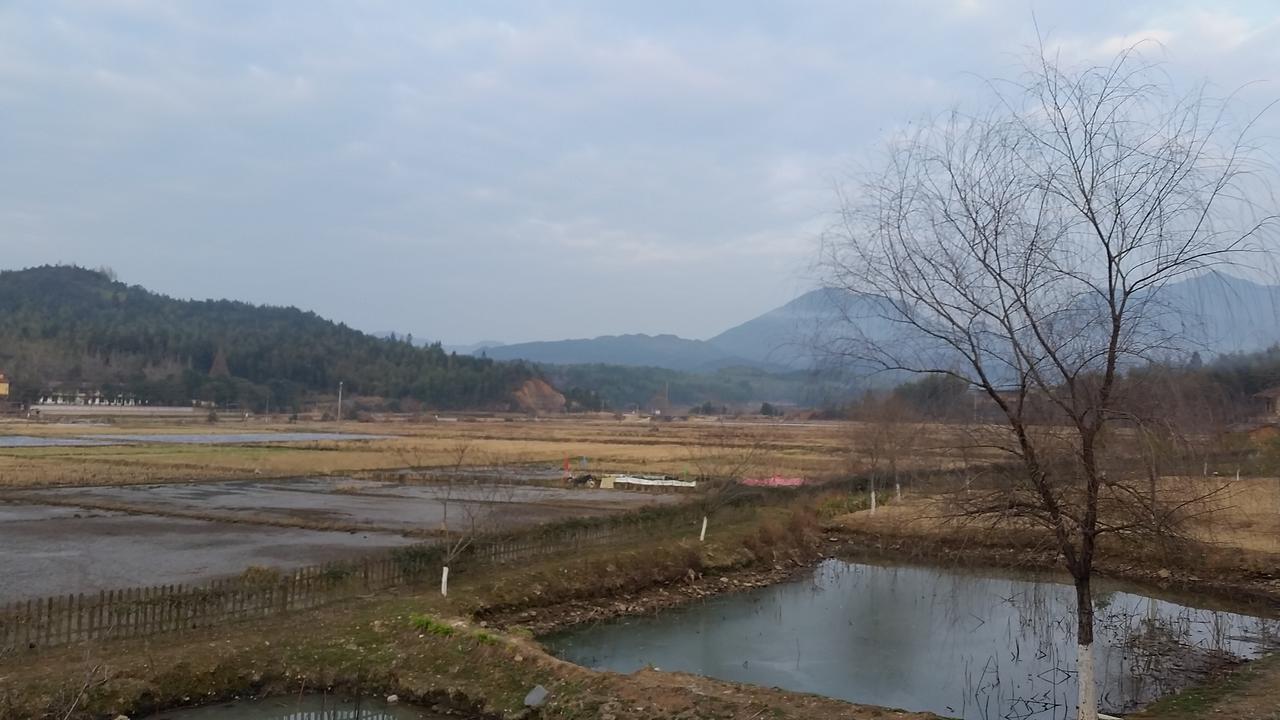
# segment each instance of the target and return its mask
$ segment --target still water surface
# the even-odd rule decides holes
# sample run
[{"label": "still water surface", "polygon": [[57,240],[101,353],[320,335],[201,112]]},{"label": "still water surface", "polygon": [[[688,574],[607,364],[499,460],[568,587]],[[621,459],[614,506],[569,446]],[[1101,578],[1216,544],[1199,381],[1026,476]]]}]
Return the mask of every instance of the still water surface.
[{"label": "still water surface", "polygon": [[444,720],[445,716],[402,704],[387,704],[381,700],[340,698],[320,695],[307,695],[300,697],[296,695],[221,703],[190,709],[171,711],[150,716],[147,720]]},{"label": "still water surface", "polygon": [[[629,672],[648,666],[824,695],[852,701],[977,720],[1044,720],[1074,717],[1075,679],[1074,589],[1055,582],[991,577],[930,568],[873,566],[828,560],[809,579],[715,599],[651,617],[624,619],[548,636],[542,640],[558,656],[589,667]],[[1186,684],[1219,653],[1247,659],[1261,654],[1280,630],[1280,623],[1237,614],[1198,609],[1126,592],[1099,593],[1095,651],[1104,710],[1124,712]]]},{"label": "still water surface", "polygon": [[141,443],[212,445],[263,443],[342,441],[387,439],[392,436],[366,434],[299,432],[263,432],[259,433],[193,433],[149,434],[106,434],[77,437],[46,437],[11,435],[0,435],[0,448],[49,447],[80,446],[87,447]]}]

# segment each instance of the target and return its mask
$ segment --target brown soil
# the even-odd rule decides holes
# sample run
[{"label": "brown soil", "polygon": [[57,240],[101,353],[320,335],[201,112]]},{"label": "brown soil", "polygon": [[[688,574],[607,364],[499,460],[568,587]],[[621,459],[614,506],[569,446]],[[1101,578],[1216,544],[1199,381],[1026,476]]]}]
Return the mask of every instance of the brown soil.
[{"label": "brown soil", "polygon": [[629,616],[648,615],[713,597],[765,587],[792,579],[811,567],[823,556],[813,553],[803,560],[792,558],[783,563],[761,568],[749,567],[710,577],[690,573],[686,581],[649,588],[621,597],[602,597],[575,599],[537,607],[517,606],[492,606],[483,608],[475,613],[476,618],[488,625],[503,629],[523,627],[537,636],[576,625]]},{"label": "brown soil", "polygon": [[522,410],[527,412],[548,413],[558,413],[564,410],[566,400],[564,396],[543,380],[537,378],[528,380],[518,389],[514,392],[512,397]]}]

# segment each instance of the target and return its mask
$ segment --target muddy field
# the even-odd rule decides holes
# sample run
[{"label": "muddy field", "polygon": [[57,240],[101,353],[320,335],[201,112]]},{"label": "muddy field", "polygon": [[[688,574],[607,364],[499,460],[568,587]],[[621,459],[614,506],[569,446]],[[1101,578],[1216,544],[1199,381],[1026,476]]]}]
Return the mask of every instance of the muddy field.
[{"label": "muddy field", "polygon": [[503,531],[575,517],[618,513],[647,506],[679,502],[681,495],[600,490],[577,490],[531,486],[480,483],[412,485],[338,477],[288,480],[86,487],[25,491],[8,495],[25,501],[152,514],[195,516],[210,520],[341,529],[373,529],[400,533],[436,531],[448,518],[474,520],[488,530]]},{"label": "muddy field", "polygon": [[261,433],[177,433],[111,434],[100,433],[92,435],[59,437],[19,435],[0,435],[0,448],[47,447],[98,447],[112,445],[179,444],[192,445],[227,445],[267,443],[337,442],[345,441],[385,439],[389,436],[365,435],[338,433],[265,432]]},{"label": "muddy field", "polygon": [[613,514],[651,505],[679,502],[682,496],[598,490],[576,490],[504,484],[413,485],[342,478],[311,478],[294,480],[244,481],[62,488],[10,493],[0,508],[0,579],[0,602],[62,594],[147,585],[198,582],[238,574],[251,566],[289,568],[343,560],[420,541],[442,527],[447,517],[454,527],[475,525],[483,531],[503,531],[576,517]]},{"label": "muddy field", "polygon": [[241,573],[250,566],[290,568],[354,558],[416,542],[393,532],[329,532],[270,526],[118,513],[48,505],[0,503],[0,589],[0,603],[64,594],[151,585],[200,582]]}]

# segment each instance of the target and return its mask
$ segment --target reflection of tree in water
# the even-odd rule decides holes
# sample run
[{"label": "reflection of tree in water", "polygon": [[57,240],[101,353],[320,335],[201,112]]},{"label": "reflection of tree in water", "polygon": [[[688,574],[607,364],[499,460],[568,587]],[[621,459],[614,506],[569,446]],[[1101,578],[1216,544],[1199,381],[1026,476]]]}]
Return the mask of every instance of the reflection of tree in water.
[{"label": "reflection of tree in water", "polygon": [[[1104,593],[1095,597],[1099,693],[1104,711],[1128,712],[1184,687],[1220,663],[1251,657],[1276,646],[1280,624],[1263,619],[1187,607],[1125,593]],[[1009,582],[1011,594],[996,598],[996,606],[1014,610],[1004,615],[1003,650],[986,658],[970,657],[963,658],[965,701],[961,717],[1006,720],[1041,720],[1073,717],[1076,680],[1073,651],[1075,625],[1065,587],[1052,583]],[[976,616],[959,598],[989,595],[996,588],[990,579],[975,578],[970,582],[958,581],[939,593],[950,626],[972,630]],[[988,618],[999,619],[1002,614],[991,610]],[[974,581],[988,587],[974,588]]]},{"label": "reflection of tree in water", "polygon": [[[627,672],[659,657],[664,668],[703,672],[733,680],[779,686],[867,703],[931,711],[968,720],[1073,720],[1076,697],[1074,598],[1071,586],[912,566],[886,567],[830,561],[822,564],[808,582],[780,585],[731,596],[650,621],[636,621],[584,631],[578,640],[560,645],[568,659]],[[1244,656],[1257,654],[1259,638],[1274,636],[1277,625],[1242,616],[1191,609],[1122,592],[1096,594],[1098,615],[1096,652],[1099,687],[1107,711],[1121,715],[1134,705],[1186,683],[1212,651]]]},{"label": "reflection of tree in water", "polygon": [[1003,616],[1005,625],[1002,631],[1005,657],[989,656],[976,673],[970,658],[966,658],[965,678],[966,702],[972,700],[975,713],[966,708],[962,716],[1006,720],[1026,720],[1046,718],[1067,717],[1075,687],[1073,674],[1066,670],[1075,658],[1069,651],[1075,628],[1074,618],[1064,603],[1063,588],[1051,583],[1010,583],[1007,593],[985,594],[995,607],[1012,609],[1013,613],[995,613]]},{"label": "reflection of tree in water", "polygon": [[1132,710],[1187,685],[1192,680],[1216,666],[1259,654],[1275,644],[1276,623],[1267,620],[1174,605],[1151,598],[1142,598],[1137,601],[1118,605],[1099,617],[1099,626],[1107,638],[1108,660],[1115,667],[1105,674],[1111,686],[1104,688],[1104,701],[1119,711]]}]

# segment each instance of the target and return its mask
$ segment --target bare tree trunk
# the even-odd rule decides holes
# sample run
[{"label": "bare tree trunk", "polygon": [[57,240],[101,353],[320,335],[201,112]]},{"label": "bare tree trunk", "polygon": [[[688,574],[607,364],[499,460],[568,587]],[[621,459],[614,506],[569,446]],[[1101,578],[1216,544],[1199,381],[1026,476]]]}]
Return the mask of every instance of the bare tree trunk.
[{"label": "bare tree trunk", "polygon": [[446,564],[442,569],[440,594],[447,597],[448,591],[448,586],[449,568]]},{"label": "bare tree trunk", "polygon": [[873,474],[870,479],[870,514],[875,515],[877,508],[877,500],[875,476]]},{"label": "bare tree trunk", "polygon": [[702,519],[701,529],[699,541],[704,543],[707,530],[708,522],[708,516],[704,515]]},{"label": "bare tree trunk", "polygon": [[1090,577],[1087,572],[1082,578],[1076,578],[1075,583],[1077,606],[1077,625],[1078,651],[1077,658],[1078,692],[1078,720],[1098,720],[1098,702],[1096,692],[1096,677],[1092,647],[1094,638],[1094,612]]}]

